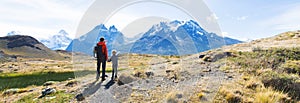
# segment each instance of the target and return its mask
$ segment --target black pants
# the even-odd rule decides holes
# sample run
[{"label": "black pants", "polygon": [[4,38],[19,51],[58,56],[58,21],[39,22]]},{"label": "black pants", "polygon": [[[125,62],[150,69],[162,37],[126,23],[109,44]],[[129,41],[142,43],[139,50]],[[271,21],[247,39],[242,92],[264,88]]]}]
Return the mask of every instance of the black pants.
[{"label": "black pants", "polygon": [[105,58],[101,57],[103,58],[100,57],[100,59],[98,56],[97,61],[97,73],[100,74],[100,67],[102,62],[102,79],[105,79],[105,72],[106,66],[106,62]]}]

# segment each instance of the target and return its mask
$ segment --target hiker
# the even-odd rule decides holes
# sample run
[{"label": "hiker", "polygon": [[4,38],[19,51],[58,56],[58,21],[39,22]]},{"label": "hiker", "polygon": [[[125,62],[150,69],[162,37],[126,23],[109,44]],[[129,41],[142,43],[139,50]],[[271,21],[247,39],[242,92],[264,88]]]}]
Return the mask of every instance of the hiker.
[{"label": "hiker", "polygon": [[118,62],[118,58],[117,51],[115,50],[112,51],[112,55],[108,60],[108,62],[112,62],[112,75],[111,80],[113,80],[117,78],[117,74]]},{"label": "hiker", "polygon": [[94,56],[96,53],[97,63],[97,74],[96,78],[98,81],[100,74],[100,68],[102,62],[102,81],[103,81],[106,79],[104,78],[108,76],[106,74],[105,76],[106,61],[108,60],[107,49],[105,42],[103,37],[101,37],[99,42],[96,45],[94,49]]}]

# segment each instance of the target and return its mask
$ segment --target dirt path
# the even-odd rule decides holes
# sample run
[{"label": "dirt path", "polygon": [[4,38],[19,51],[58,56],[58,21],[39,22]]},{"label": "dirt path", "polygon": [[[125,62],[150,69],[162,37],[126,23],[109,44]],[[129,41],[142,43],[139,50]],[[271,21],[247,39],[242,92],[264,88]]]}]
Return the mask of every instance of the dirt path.
[{"label": "dirt path", "polygon": [[[200,63],[199,59],[195,55],[184,59],[178,63],[170,62],[157,63],[152,65],[150,70],[154,75],[150,77],[141,78],[132,76],[135,79],[131,82],[123,85],[119,85],[116,81],[110,81],[111,73],[108,73],[109,77],[104,82],[99,81],[95,81],[95,77],[91,77],[84,79],[91,82],[84,86],[81,92],[86,98],[83,102],[87,102],[96,103],[100,102],[105,103],[131,102],[143,101],[156,102],[166,102],[171,99],[181,102],[194,102],[190,99],[198,95],[196,94],[203,93],[204,95],[200,101],[205,102],[212,102],[213,99],[222,83],[232,80],[233,76],[224,72],[219,70],[219,69],[222,64],[207,63]],[[121,75],[126,74],[133,71],[122,71],[118,73]],[[166,72],[167,70],[171,70],[171,74]],[[176,96],[172,98],[172,94],[175,94]],[[178,77],[171,77],[175,75]]]}]

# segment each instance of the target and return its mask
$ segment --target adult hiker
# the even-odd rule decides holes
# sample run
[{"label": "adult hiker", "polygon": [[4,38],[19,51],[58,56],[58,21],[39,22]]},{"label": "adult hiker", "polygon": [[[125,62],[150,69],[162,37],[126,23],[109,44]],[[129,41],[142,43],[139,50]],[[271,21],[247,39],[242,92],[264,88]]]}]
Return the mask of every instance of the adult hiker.
[{"label": "adult hiker", "polygon": [[108,60],[107,49],[105,42],[103,37],[101,37],[99,42],[96,45],[94,49],[94,54],[96,54],[97,62],[97,74],[96,78],[98,81],[100,74],[100,65],[102,68],[102,81],[103,81],[106,79],[104,78],[108,76],[106,74],[105,76],[106,61]]}]

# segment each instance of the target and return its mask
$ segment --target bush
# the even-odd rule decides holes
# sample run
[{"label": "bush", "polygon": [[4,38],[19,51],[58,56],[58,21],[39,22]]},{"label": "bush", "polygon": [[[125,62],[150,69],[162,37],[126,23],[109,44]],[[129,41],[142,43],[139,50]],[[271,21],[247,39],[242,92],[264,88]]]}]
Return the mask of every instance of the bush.
[{"label": "bush", "polygon": [[291,73],[298,73],[300,76],[300,61],[290,61],[286,62],[286,63],[282,65],[282,70],[283,68],[284,72]]},{"label": "bush", "polygon": [[298,75],[293,75],[284,73],[280,73],[280,74],[276,72],[270,71],[270,72],[265,74],[262,78],[262,80],[263,84],[267,87],[271,87],[279,91],[282,91],[286,93],[294,99],[300,99],[300,83],[296,81],[300,79]]},{"label": "bush", "polygon": [[255,97],[254,95],[255,99],[254,102],[257,103],[277,103],[286,102],[290,102],[292,101],[288,101],[288,96],[285,94],[284,94],[281,92],[274,91],[270,88],[264,88],[260,90],[256,93],[255,92]]}]

